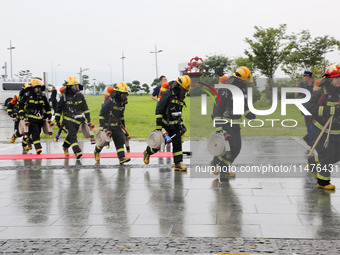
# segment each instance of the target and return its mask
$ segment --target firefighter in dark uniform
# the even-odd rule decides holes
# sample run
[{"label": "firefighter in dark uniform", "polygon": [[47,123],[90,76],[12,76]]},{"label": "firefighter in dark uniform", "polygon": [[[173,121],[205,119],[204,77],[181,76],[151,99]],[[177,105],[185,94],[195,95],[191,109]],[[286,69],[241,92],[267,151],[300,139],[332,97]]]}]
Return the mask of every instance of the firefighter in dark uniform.
[{"label": "firefighter in dark uniform", "polygon": [[31,82],[29,87],[20,100],[19,105],[19,115],[22,120],[25,116],[28,120],[29,126],[29,132],[28,137],[31,137],[33,143],[38,155],[42,152],[42,147],[40,141],[40,137],[41,131],[43,124],[43,120],[47,119],[51,120],[52,117],[51,110],[49,103],[46,97],[43,93],[46,87],[42,85],[41,81],[37,79],[33,79]]},{"label": "firefighter in dark uniform", "polygon": [[[212,119],[214,119],[215,127],[215,132],[223,132],[225,139],[228,139],[230,147],[230,152],[225,154],[222,156],[215,156],[210,163],[211,166],[229,167],[231,166],[233,162],[239,154],[241,149],[241,136],[240,125],[236,123],[241,123],[242,119],[242,116],[233,114],[233,96],[231,92],[227,89],[218,89],[218,93],[222,102],[222,106],[220,103],[215,104],[213,110]],[[233,76],[225,80],[226,87],[230,84],[236,86],[242,90],[245,96],[246,95],[246,90],[248,83],[252,82],[253,80],[252,74],[248,68],[244,66],[240,66],[233,75]],[[247,105],[247,101],[245,97],[245,109],[244,116],[249,119],[254,119],[256,118],[254,114],[250,112]],[[236,173],[230,172],[225,173],[230,176],[235,176]],[[222,120],[219,125],[217,121]],[[215,174],[219,174],[216,171]]]},{"label": "firefighter in dark uniform", "polygon": [[[185,127],[183,123],[182,117],[182,109],[185,104],[184,100],[187,94],[190,90],[191,80],[189,76],[185,75],[178,78],[174,81],[169,82],[169,88],[162,96],[156,107],[156,129],[161,131],[163,127],[171,138],[172,137],[174,165],[174,170],[179,171],[186,171],[187,167],[182,165],[183,156],[182,147],[182,141],[181,137],[184,133]],[[149,159],[150,155],[154,154],[160,150],[148,146],[144,152],[144,156],[143,159],[145,164],[149,164]]]},{"label": "firefighter in dark uniform", "polygon": [[[336,65],[330,65],[325,72],[324,77],[320,83],[320,89],[313,93],[310,101],[305,104],[305,106],[312,115],[311,121],[312,121],[311,129],[312,131],[313,143],[315,142],[321,131],[328,120],[333,116],[333,121],[328,125],[331,125],[330,133],[328,132],[329,126],[322,136],[316,147],[317,154],[308,158],[308,161],[310,170],[314,170],[312,173],[317,180],[317,187],[323,189],[330,190],[334,190],[335,186],[330,183],[330,172],[334,168],[333,164],[337,163],[340,159],[340,66]],[[325,142],[329,133],[328,146]]]},{"label": "firefighter in dark uniform", "polygon": [[66,87],[63,91],[63,93],[57,106],[57,110],[55,115],[55,119],[59,129],[61,125],[61,118],[64,125],[68,133],[63,144],[64,155],[67,157],[69,156],[69,147],[72,147],[74,153],[77,159],[81,158],[82,154],[81,150],[78,143],[77,136],[80,124],[87,120],[88,125],[91,129],[95,128],[93,124],[91,124],[90,111],[84,96],[80,91],[82,90],[83,86],[79,84],[78,79],[74,76],[70,76],[65,83]]},{"label": "firefighter in dark uniform", "polygon": [[[130,157],[125,157],[124,146],[124,142],[122,128],[121,124],[125,127],[124,113],[127,102],[127,98],[129,90],[128,85],[124,82],[120,82],[114,86],[114,90],[106,100],[101,109],[99,117],[100,125],[100,130],[106,131],[106,134],[110,135],[115,145],[120,165],[130,161]],[[95,146],[94,156],[96,161],[100,161],[100,153],[103,147]]]},{"label": "firefighter in dark uniform", "polygon": [[[11,143],[14,143],[16,139],[23,136],[19,131],[19,127],[18,109],[20,100],[23,95],[26,91],[30,85],[30,83],[25,83],[25,84],[17,95],[14,96],[7,106],[7,112],[10,117],[14,119],[14,126],[15,132],[12,136],[10,140]],[[24,153],[27,149],[28,151],[27,145],[26,138],[23,137],[22,145],[23,147]],[[32,147],[30,144],[30,149],[32,149]]]}]

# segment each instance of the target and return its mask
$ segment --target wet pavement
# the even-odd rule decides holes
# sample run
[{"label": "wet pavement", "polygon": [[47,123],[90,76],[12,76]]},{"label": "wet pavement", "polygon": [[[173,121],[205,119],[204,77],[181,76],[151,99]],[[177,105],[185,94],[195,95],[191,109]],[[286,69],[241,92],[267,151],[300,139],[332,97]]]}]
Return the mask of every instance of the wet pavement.
[{"label": "wet pavement", "polygon": [[[19,160],[0,160],[0,253],[28,252],[35,253],[117,253],[121,252],[150,253],[223,253],[322,254],[340,254],[340,193],[323,191],[316,188],[315,181],[309,173],[303,172],[300,177],[286,176],[275,177],[259,174],[248,176],[237,173],[236,178],[219,178],[211,174],[206,178],[194,174],[192,169],[187,173],[173,172],[171,158],[151,158],[150,165],[144,165],[141,158],[135,158],[124,166],[118,166],[118,159],[102,159],[99,165],[93,159]],[[275,165],[281,164],[302,163],[306,161],[306,147],[300,138],[244,138],[241,154],[235,162],[236,166],[266,162]],[[11,131],[6,125],[0,114],[0,154],[14,154],[21,153],[21,144],[8,144]],[[43,142],[43,153],[61,153],[61,142],[52,142]],[[144,141],[133,140],[130,145],[133,152],[142,152],[146,145]],[[80,141],[84,152],[92,152],[94,147],[87,141]],[[184,141],[184,151],[190,151],[190,141]],[[340,178],[333,178],[331,182],[340,188]],[[280,157],[279,151],[288,152],[288,157]],[[185,157],[184,164],[189,165],[190,159]],[[110,152],[106,148],[102,152]],[[198,148],[192,148],[193,153]]]}]

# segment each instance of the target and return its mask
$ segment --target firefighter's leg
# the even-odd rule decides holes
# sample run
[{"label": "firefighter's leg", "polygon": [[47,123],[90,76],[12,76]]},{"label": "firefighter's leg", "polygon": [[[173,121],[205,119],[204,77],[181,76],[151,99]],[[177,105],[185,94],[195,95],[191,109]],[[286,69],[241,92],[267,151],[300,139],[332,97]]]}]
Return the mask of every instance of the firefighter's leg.
[{"label": "firefighter's leg", "polygon": [[146,146],[148,147],[144,150],[143,155],[143,160],[145,164],[149,164],[150,160],[150,156],[158,152],[159,150],[160,149],[151,148],[150,146]]},{"label": "firefighter's leg", "polygon": [[[75,154],[77,159],[79,159],[82,155],[81,150],[78,143],[77,137],[77,133],[79,129],[79,124],[69,121],[65,121],[65,126],[68,132],[68,134],[64,142],[63,147],[69,149],[67,148],[72,147],[73,151]],[[65,153],[65,148],[64,151]]]},{"label": "firefighter's leg", "polygon": [[173,153],[174,165],[174,170],[179,171],[186,171],[187,169],[187,167],[182,165],[183,158],[182,145],[180,131],[179,127],[178,129],[168,129],[167,131],[170,137],[173,137],[172,140]]},{"label": "firefighter's leg", "polygon": [[14,125],[14,129],[15,131],[10,140],[11,143],[14,143],[16,139],[17,138],[22,136],[19,132],[19,127],[18,129],[19,124],[19,120],[15,120]]},{"label": "firefighter's leg", "polygon": [[43,121],[41,120],[30,120],[29,132],[31,135],[33,144],[36,150],[37,154],[39,154],[42,152],[42,148],[40,140],[40,136],[41,130],[43,123]]},{"label": "firefighter's leg", "polygon": [[223,172],[228,174],[228,175],[232,177],[235,176],[235,173],[228,171],[230,168],[232,164],[239,154],[241,149],[241,136],[240,129],[236,128],[224,127],[224,129],[223,130],[227,132],[229,136],[228,135],[228,139],[230,147],[230,152],[226,152],[223,156],[214,157],[214,158],[210,165],[215,167],[219,166]]},{"label": "firefighter's leg", "polygon": [[94,157],[97,162],[101,161],[100,160],[100,153],[103,148],[104,147],[101,147],[97,145],[95,147],[94,153]]},{"label": "firefighter's leg", "polygon": [[111,128],[113,142],[114,142],[116,149],[117,155],[119,159],[119,163],[122,164],[127,162],[131,160],[129,159],[131,158],[125,157],[124,144],[123,133],[119,125]]},{"label": "firefighter's leg", "polygon": [[317,174],[317,186],[320,188],[333,190],[335,187],[334,185],[330,184],[330,170],[336,159],[336,153],[338,153],[336,146],[338,144],[332,139],[332,135],[330,138],[327,148],[324,147],[324,142],[326,138],[326,134],[323,135],[323,136],[316,147],[318,154],[320,165],[316,166]]}]

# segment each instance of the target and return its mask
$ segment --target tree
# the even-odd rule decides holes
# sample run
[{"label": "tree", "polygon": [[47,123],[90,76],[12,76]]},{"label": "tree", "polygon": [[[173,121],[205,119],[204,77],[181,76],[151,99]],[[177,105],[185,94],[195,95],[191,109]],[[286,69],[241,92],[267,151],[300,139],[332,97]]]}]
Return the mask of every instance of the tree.
[{"label": "tree", "polygon": [[97,94],[101,93],[106,89],[106,85],[102,82],[100,82],[97,86],[96,84],[96,88]]},{"label": "tree", "polygon": [[89,89],[90,86],[88,85],[90,84],[89,80],[89,76],[85,74],[85,75],[82,76],[82,84],[84,88],[84,90]]},{"label": "tree", "polygon": [[204,60],[203,69],[204,71],[202,76],[205,77],[210,77],[223,76],[225,73],[229,65],[231,65],[232,61],[229,58],[222,55],[213,55],[209,56],[206,56],[206,59]]},{"label": "tree", "polygon": [[255,66],[260,72],[268,78],[267,83],[266,94],[265,99],[271,98],[272,89],[273,85],[273,80],[274,74],[277,69],[282,62],[285,55],[288,54],[291,48],[287,41],[288,37],[286,34],[286,24],[282,24],[277,28],[271,28],[273,27],[265,28],[255,26],[255,32],[253,35],[253,39],[247,38],[245,40],[250,46],[250,50],[245,50],[245,54],[248,56],[249,60],[253,62]]},{"label": "tree", "polygon": [[150,88],[148,84],[144,83],[142,86],[142,87],[145,92],[145,93],[149,94],[150,92]]},{"label": "tree", "polygon": [[16,76],[21,79],[27,79],[32,78],[32,72],[31,74],[30,70],[20,70],[22,71],[18,71],[20,72],[14,76]]},{"label": "tree", "polygon": [[139,92],[137,91],[141,90],[140,83],[138,80],[134,80],[131,85],[131,92]]},{"label": "tree", "polygon": [[159,78],[155,78],[151,84],[151,87],[156,86],[158,85],[160,81]]},{"label": "tree", "polygon": [[325,59],[325,53],[335,50],[336,46],[340,46],[340,41],[337,41],[334,37],[326,36],[313,38],[308,30],[304,30],[296,34],[294,33],[289,37],[290,41],[290,52],[284,57],[283,62],[282,70],[293,79],[298,77],[304,70],[310,70],[314,69],[314,71],[319,72],[318,70],[325,70],[329,63]]},{"label": "tree", "polygon": [[253,75],[256,70],[256,67],[254,63],[249,58],[245,57],[240,57],[233,59],[231,65],[227,69],[233,72],[239,67],[241,66],[245,66],[249,68],[251,71]]}]

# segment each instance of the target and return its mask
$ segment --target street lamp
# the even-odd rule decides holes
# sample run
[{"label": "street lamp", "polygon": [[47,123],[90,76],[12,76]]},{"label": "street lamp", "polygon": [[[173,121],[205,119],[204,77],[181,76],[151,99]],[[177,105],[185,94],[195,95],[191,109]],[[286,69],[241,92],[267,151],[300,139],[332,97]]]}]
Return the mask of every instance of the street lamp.
[{"label": "street lamp", "polygon": [[9,50],[10,50],[10,60],[11,74],[11,80],[13,78],[12,67],[12,50],[16,48],[12,46],[11,39],[10,41],[10,48],[6,48]]},{"label": "street lamp", "polygon": [[93,95],[97,94],[95,92],[95,83],[96,79],[93,79]]},{"label": "street lamp", "polygon": [[124,52],[122,52],[122,57],[119,59],[122,59],[122,81],[124,81],[124,59],[127,57],[124,56]]},{"label": "street lamp", "polygon": [[156,78],[158,78],[158,71],[157,58],[157,54],[163,52],[163,50],[158,50],[157,52],[157,47],[155,44],[155,51],[151,51],[150,53],[155,54],[156,69]]},{"label": "street lamp", "polygon": [[55,80],[54,86],[55,84],[55,86],[58,85],[57,76],[57,68],[62,65],[58,64],[55,68],[55,76],[54,74]]},{"label": "street lamp", "polygon": [[106,64],[110,66],[110,85],[112,85],[112,65],[108,63]]},{"label": "street lamp", "polygon": [[80,68],[80,73],[79,74],[80,76],[79,83],[82,84],[82,73],[85,71],[91,70],[88,68],[84,68],[84,70],[81,66]]}]

